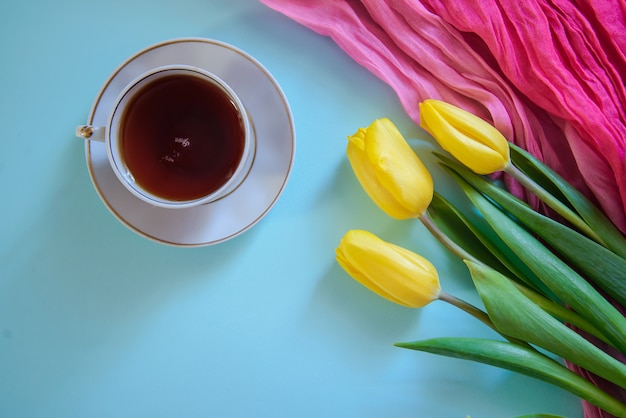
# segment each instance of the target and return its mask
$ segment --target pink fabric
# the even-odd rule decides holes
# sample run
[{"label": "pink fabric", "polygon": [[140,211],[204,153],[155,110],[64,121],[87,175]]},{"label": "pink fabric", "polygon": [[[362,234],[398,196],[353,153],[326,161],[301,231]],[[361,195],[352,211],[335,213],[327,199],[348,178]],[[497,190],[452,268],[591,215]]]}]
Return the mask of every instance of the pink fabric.
[{"label": "pink fabric", "polygon": [[[409,115],[418,123],[418,102],[428,98],[442,99],[469,110],[490,121],[509,139],[543,160],[583,192],[598,202],[605,212],[622,231],[626,232],[626,111],[624,107],[626,96],[626,6],[623,0],[532,0],[521,2],[514,0],[460,0],[452,2],[440,0],[310,0],[305,2],[293,0],[261,0],[266,4],[319,33],[330,37],[354,59],[392,87]],[[515,185],[510,183],[516,195],[524,193]]]}]

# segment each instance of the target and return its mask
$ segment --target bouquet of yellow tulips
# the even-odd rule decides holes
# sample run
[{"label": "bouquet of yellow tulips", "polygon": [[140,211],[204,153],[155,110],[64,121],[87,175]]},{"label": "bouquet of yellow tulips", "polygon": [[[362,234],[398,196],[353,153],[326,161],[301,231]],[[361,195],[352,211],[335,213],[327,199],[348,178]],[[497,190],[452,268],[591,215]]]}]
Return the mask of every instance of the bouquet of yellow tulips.
[{"label": "bouquet of yellow tulips", "polygon": [[[436,100],[426,100],[420,104],[421,124],[453,158],[437,153],[441,164],[458,183],[481,216],[469,217],[435,191],[432,177],[394,124],[388,119],[377,120],[348,138],[347,154],[356,177],[371,199],[386,213],[396,219],[419,219],[442,244],[465,263],[484,305],[483,310],[441,290],[437,269],[422,256],[386,241],[366,231],[355,230],[347,232],[336,250],[337,261],[349,275],[374,292],[396,304],[418,309],[436,300],[445,301],[475,317],[501,335],[501,340],[449,337],[395,344],[400,347],[485,363],[535,377],[565,389],[616,417],[626,417],[626,404],[583,376],[586,372],[602,378],[618,393],[626,392],[626,317],[618,310],[626,305],[626,239],[592,203],[548,167],[523,150],[509,143],[498,130],[478,117],[450,104]],[[488,174],[503,172],[511,176],[553,210],[561,221],[542,215],[498,185]],[[570,368],[555,360],[554,355],[564,359]]]}]

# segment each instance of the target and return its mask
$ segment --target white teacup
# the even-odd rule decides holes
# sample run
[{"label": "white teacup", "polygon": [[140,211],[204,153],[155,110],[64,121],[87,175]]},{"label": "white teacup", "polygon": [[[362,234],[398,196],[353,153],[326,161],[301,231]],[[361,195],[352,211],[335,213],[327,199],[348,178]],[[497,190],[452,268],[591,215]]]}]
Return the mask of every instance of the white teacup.
[{"label": "white teacup", "polygon": [[171,65],[156,68],[144,73],[129,84],[114,102],[106,126],[81,125],[76,128],[76,135],[82,138],[104,142],[111,167],[120,181],[133,195],[150,204],[166,208],[186,208],[211,202],[222,198],[238,187],[248,174],[254,157],[255,143],[245,108],[233,90],[217,76],[196,67],[181,65]]}]

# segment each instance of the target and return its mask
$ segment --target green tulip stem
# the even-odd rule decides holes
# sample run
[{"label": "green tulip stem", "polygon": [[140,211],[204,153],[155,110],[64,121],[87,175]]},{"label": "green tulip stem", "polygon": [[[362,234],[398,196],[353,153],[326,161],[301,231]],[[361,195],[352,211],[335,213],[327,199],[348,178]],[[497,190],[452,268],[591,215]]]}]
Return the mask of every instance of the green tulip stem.
[{"label": "green tulip stem", "polygon": [[[469,260],[480,263],[477,259],[470,254],[463,248],[447,236],[436,224],[426,212],[418,218],[424,225],[441,244],[456,256],[463,260]],[[440,291],[439,299],[459,308],[473,316],[491,328],[497,331],[489,316],[485,312],[470,304],[456,297],[445,292]]]},{"label": "green tulip stem", "polygon": [[480,262],[476,258],[455,242],[439,228],[426,211],[419,218],[422,223],[437,240],[446,248],[451,252],[462,260],[470,260],[476,262]]},{"label": "green tulip stem", "polygon": [[[426,212],[418,218],[424,225],[438,240],[442,245],[462,260],[470,260],[480,264],[479,261],[446,235],[436,224]],[[440,291],[439,299],[459,308],[468,313],[495,330],[495,326],[485,312],[470,304],[456,297],[445,292]]]},{"label": "green tulip stem", "polygon": [[504,171],[518,181],[521,185],[534,194],[545,203],[582,232],[590,238],[603,245],[602,239],[594,232],[584,220],[545,189],[524,173],[511,162],[504,170]]},{"label": "green tulip stem", "polygon": [[441,291],[438,298],[440,300],[448,303],[460,309],[473,316],[491,328],[497,331],[493,323],[486,312],[485,312],[473,305],[463,300],[443,291]]},{"label": "green tulip stem", "polygon": [[438,299],[458,308],[469,314],[483,323],[506,339],[510,342],[530,349],[533,349],[527,342],[502,334],[495,326],[487,313],[473,305],[463,300],[441,290]]}]

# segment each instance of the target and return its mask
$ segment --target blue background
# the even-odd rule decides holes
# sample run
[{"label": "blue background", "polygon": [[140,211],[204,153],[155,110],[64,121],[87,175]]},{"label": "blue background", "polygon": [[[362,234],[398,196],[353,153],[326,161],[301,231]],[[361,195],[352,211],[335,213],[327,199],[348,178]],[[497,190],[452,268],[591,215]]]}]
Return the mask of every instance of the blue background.
[{"label": "blue background", "polygon": [[[437,266],[446,292],[479,303],[463,264],[447,254],[419,223],[390,220],[371,202],[356,182],[345,156],[346,136],[378,117],[391,117],[419,153],[433,149],[432,140],[407,118],[391,89],[353,62],[336,45],[253,0],[55,1],[22,0],[0,2],[0,214],[0,418],[42,417],[447,417],[502,418],[543,411],[582,418],[577,398],[541,382],[487,366],[395,348],[391,343],[440,336],[495,336],[474,320],[440,301],[420,310],[405,309],[379,298],[349,278],[334,262],[334,249],[347,229],[366,229],[424,255]],[[155,42],[188,36],[213,38],[233,44],[259,59],[280,83],[292,107],[297,134],[297,153],[290,181],[278,203],[262,221],[239,237],[216,246],[179,249],[153,242],[130,231],[107,210],[90,182],[82,141],[73,137],[74,126],[85,122],[95,94],[112,71],[128,57]],[[456,200],[458,192],[425,154],[423,159],[433,172],[438,190]]]}]

